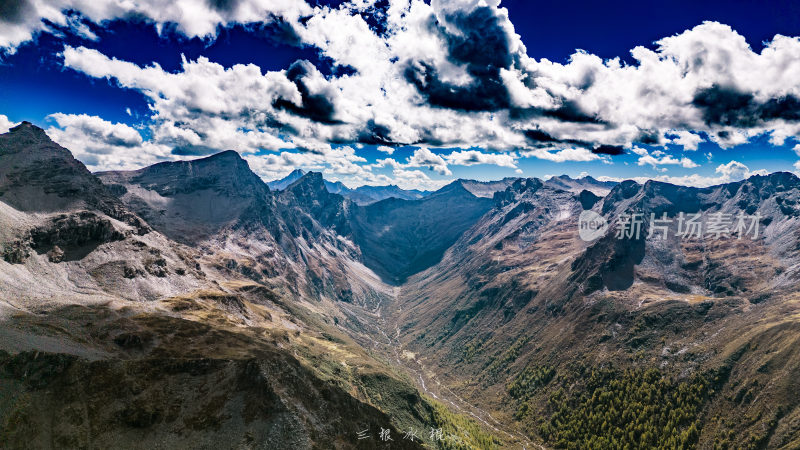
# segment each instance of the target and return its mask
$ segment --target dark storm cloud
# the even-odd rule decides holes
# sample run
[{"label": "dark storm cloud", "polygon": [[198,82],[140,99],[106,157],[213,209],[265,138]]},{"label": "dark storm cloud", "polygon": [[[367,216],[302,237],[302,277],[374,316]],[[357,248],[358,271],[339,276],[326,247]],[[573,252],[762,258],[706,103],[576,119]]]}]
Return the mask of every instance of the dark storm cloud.
[{"label": "dark storm cloud", "polygon": [[650,145],[661,145],[662,141],[661,136],[657,131],[642,131],[637,141],[643,144]]},{"label": "dark storm cloud", "polygon": [[470,71],[477,73],[490,73],[499,72],[499,68],[510,68],[512,61],[509,40],[499,18],[492,7],[479,7],[468,13],[458,12],[447,16],[448,23],[457,27],[462,34],[450,34],[441,25],[439,28],[446,38],[449,54],[453,62],[467,64]]},{"label": "dark storm cloud", "polygon": [[561,105],[553,109],[531,108],[509,108],[509,119],[516,121],[524,121],[544,117],[558,120],[562,122],[566,122],[584,124],[596,124],[609,125],[594,115],[584,112],[581,107],[574,102],[569,100],[562,100]]},{"label": "dark storm cloud", "polygon": [[608,155],[615,156],[625,154],[625,150],[622,146],[610,145],[606,145],[604,144],[592,149],[592,153],[597,154]]},{"label": "dark storm cloud", "polygon": [[539,144],[555,144],[553,143],[574,145],[579,147],[592,148],[592,144],[587,142],[576,139],[559,139],[539,129],[533,129],[529,130],[525,130],[523,133],[528,140],[534,145]]},{"label": "dark storm cloud", "polygon": [[371,119],[367,121],[365,128],[358,135],[357,141],[364,144],[373,145],[393,145],[397,144],[391,139],[390,134],[391,130],[384,125],[376,124],[374,120]]},{"label": "dark storm cloud", "polygon": [[603,144],[598,146],[594,143],[575,139],[559,139],[541,130],[535,129],[524,131],[524,134],[533,146],[547,146],[547,144],[566,144],[589,149],[592,153],[597,154],[615,156],[625,154],[625,149],[621,146]]},{"label": "dark storm cloud", "polygon": [[534,142],[543,143],[547,143],[560,142],[560,140],[547,133],[537,129],[535,130],[528,130],[524,131],[524,135],[530,140]]},{"label": "dark storm cloud", "polygon": [[471,84],[464,86],[455,85],[441,81],[437,69],[424,62],[416,62],[408,66],[404,72],[405,79],[415,86],[426,99],[429,104],[433,106],[464,111],[495,111],[506,108],[510,105],[507,91],[501,80],[487,79],[477,79]]},{"label": "dark storm cloud", "polygon": [[747,128],[757,126],[766,121],[781,119],[788,121],[800,121],[800,99],[791,95],[771,99],[762,103],[757,102],[752,94],[740,91],[734,88],[717,85],[699,90],[693,98],[692,104],[702,111],[704,121],[709,125],[720,125]]},{"label": "dark storm cloud", "polygon": [[760,106],[761,117],[765,120],[782,119],[789,121],[796,121],[800,120],[800,99],[791,95],[769,100]]},{"label": "dark storm cloud", "polygon": [[263,28],[262,32],[266,34],[272,41],[278,44],[283,44],[295,47],[299,47],[303,46],[302,38],[297,33],[292,24],[285,20],[284,18],[271,15],[268,23]]},{"label": "dark storm cloud", "polygon": [[236,8],[241,0],[207,0],[208,4],[210,7],[219,11],[230,11]]},{"label": "dark storm cloud", "polygon": [[179,156],[203,156],[218,152],[220,150],[202,145],[181,145],[173,148],[174,149],[170,152],[174,155]]},{"label": "dark storm cloud", "polygon": [[447,46],[449,61],[458,66],[463,66],[472,78],[472,83],[465,85],[457,85],[441,80],[438,71],[430,64],[423,61],[415,61],[410,63],[404,72],[405,79],[415,86],[431,106],[441,107],[465,111],[494,111],[508,108],[510,104],[510,97],[500,75],[500,69],[511,67],[514,58],[510,51],[509,40],[494,9],[489,7],[479,7],[469,12],[457,12],[447,16],[448,24],[457,28],[461,33],[451,33],[432,16],[431,28],[443,37]]},{"label": "dark storm cloud", "polygon": [[0,22],[13,23],[18,23],[22,22],[26,15],[26,13],[32,8],[28,0],[0,0]]},{"label": "dark storm cloud", "polygon": [[288,79],[294,83],[301,95],[302,101],[300,106],[296,105],[290,101],[283,99],[276,100],[273,105],[276,108],[288,111],[295,115],[307,118],[313,121],[328,124],[336,124],[341,123],[334,118],[335,114],[335,107],[328,97],[323,94],[312,94],[305,83],[304,79],[314,68],[312,64],[306,60],[298,60],[291,65],[287,71],[286,75]]},{"label": "dark storm cloud", "polygon": [[583,123],[603,123],[597,117],[586,113],[576,103],[569,101],[564,101],[561,106],[553,110],[545,110],[542,114],[548,117],[554,118],[564,122]]}]

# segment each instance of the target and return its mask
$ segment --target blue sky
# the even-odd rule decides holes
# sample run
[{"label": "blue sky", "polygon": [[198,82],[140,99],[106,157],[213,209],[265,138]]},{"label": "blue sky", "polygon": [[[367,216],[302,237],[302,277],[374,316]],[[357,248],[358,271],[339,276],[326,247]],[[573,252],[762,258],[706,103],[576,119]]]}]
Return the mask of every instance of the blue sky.
[{"label": "blue sky", "polygon": [[789,63],[800,55],[800,6],[792,2],[583,2],[475,1],[287,2],[277,9],[255,0],[201,4],[192,12],[151,5],[144,10],[120,11],[109,2],[77,2],[55,15],[23,0],[0,17],[0,128],[26,119],[42,127],[93,170],[129,169],[164,160],[201,156],[230,148],[239,151],[265,180],[280,177],[297,167],[323,171],[327,177],[350,185],[395,183],[405,187],[434,188],[454,178],[496,179],[508,176],[585,175],[612,178],[655,178],[696,186],[731,181],[751,174],[794,169],[798,158],[800,69]]}]

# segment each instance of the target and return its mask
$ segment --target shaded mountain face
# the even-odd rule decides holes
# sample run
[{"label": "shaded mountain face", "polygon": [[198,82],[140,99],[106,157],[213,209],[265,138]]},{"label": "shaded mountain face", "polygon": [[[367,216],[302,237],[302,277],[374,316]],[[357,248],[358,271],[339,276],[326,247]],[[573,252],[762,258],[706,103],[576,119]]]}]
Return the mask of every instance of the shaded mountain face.
[{"label": "shaded mountain face", "polygon": [[[278,202],[287,211],[281,215],[295,233],[308,233],[319,236],[329,229],[337,236],[352,240],[358,253],[353,256],[387,282],[399,283],[409,276],[435,264],[440,260],[445,250],[489,208],[490,200],[476,197],[462,187],[460,183],[455,183],[419,200],[414,201],[392,198],[362,206],[342,195],[329,192],[327,184],[320,173],[310,172],[277,194]],[[315,229],[309,224],[317,224],[319,228]]]},{"label": "shaded mountain face", "polygon": [[309,172],[291,184],[283,191],[277,194],[281,204],[292,210],[292,214],[284,214],[284,218],[291,221],[298,232],[306,224],[310,224],[308,218],[319,224],[319,228],[309,230],[312,234],[318,234],[325,230],[332,230],[340,236],[347,236],[351,235],[349,219],[350,203],[341,195],[329,192],[320,172]]},{"label": "shaded mountain face", "polygon": [[165,162],[135,171],[101,172],[96,175],[110,190],[118,194],[127,205],[158,230],[172,239],[188,243],[197,242],[228,226],[234,226],[246,220],[261,220],[274,228],[275,220],[263,212],[270,210],[269,202],[271,198],[269,189],[263,181],[249,169],[248,164],[235,151],[229,151],[193,161]]},{"label": "shaded mountain face", "polygon": [[354,240],[362,251],[365,265],[371,268],[385,280],[392,283],[403,283],[406,278],[438,263],[445,251],[491,207],[492,200],[477,197],[465,189],[460,182],[455,182],[419,200],[415,201],[388,199],[354,210],[353,227]]}]

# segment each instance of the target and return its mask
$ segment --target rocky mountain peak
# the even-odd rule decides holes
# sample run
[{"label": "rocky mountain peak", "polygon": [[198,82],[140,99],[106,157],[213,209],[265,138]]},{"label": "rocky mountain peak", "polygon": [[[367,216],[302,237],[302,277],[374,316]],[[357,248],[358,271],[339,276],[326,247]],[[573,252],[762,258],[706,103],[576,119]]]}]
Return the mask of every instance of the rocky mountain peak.
[{"label": "rocky mountain peak", "polygon": [[44,130],[26,121],[10,129],[7,133],[0,135],[0,151],[4,154],[23,152],[27,152],[36,153],[38,157],[48,154],[48,155],[57,154],[66,159],[74,159],[69,151],[61,147],[50,139]]},{"label": "rocky mountain peak", "polygon": [[227,150],[194,161],[197,163],[210,162],[214,161],[225,162],[232,164],[237,164],[240,162],[244,162],[244,160],[239,153],[233,150]]},{"label": "rocky mountain peak", "polygon": [[287,191],[291,191],[298,195],[320,194],[327,193],[325,182],[321,172],[308,172],[287,187]]},{"label": "rocky mountain peak", "polygon": [[288,223],[294,223],[296,229],[298,224],[306,222],[297,218],[306,214],[313,218],[322,226],[333,230],[344,237],[350,234],[350,227],[347,216],[349,204],[343,196],[329,192],[321,173],[317,172],[308,172],[290,185],[283,191],[278,193],[278,197],[282,203],[290,207],[295,212],[290,216],[285,218]]},{"label": "rocky mountain peak", "polygon": [[251,171],[247,162],[235,151],[229,150],[203,158],[189,161],[164,162],[132,172],[105,172],[97,174],[107,183],[133,183],[154,191],[163,196],[171,196],[209,190],[231,197],[249,197],[266,195],[269,191],[268,187],[256,174]]},{"label": "rocky mountain peak", "polygon": [[506,190],[495,192],[494,197],[495,205],[501,207],[519,200],[522,196],[533,193],[543,187],[544,183],[540,180],[536,178],[519,178],[514,181]]},{"label": "rocky mountain peak", "polygon": [[289,176],[296,177],[302,177],[306,173],[304,170],[300,169],[294,169],[289,175]]},{"label": "rocky mountain peak", "polygon": [[15,126],[9,129],[9,133],[18,135],[26,133],[31,135],[38,136],[47,136],[44,130],[28,121],[23,121]]},{"label": "rocky mountain peak", "polygon": [[79,208],[94,208],[112,217],[137,227],[141,233],[148,232],[148,227],[105,188],[98,178],[93,175],[81,162],[75,159],[69,151],[51,140],[44,130],[28,122],[23,122],[0,136],[0,197],[2,201],[22,211],[48,212],[73,210]]},{"label": "rocky mountain peak", "polygon": [[775,172],[767,175],[756,175],[749,178],[743,182],[759,188],[770,188],[775,192],[780,192],[800,187],[800,178],[792,172]]}]

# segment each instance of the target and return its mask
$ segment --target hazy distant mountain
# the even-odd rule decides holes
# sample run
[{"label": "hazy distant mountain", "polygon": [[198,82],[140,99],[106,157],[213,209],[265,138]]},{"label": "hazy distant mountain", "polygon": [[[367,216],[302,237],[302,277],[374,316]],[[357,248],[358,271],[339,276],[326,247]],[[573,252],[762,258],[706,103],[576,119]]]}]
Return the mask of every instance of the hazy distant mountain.
[{"label": "hazy distant mountain", "polygon": [[294,169],[290,174],[283,178],[278,180],[271,181],[267,183],[270,189],[275,190],[283,190],[291,184],[301,178],[306,172],[301,169]]},{"label": "hazy distant mountain", "polygon": [[389,198],[394,198],[406,200],[415,200],[420,199],[430,194],[430,191],[414,190],[408,190],[400,188],[395,185],[375,186],[363,185],[351,191],[364,198],[360,200],[358,198],[350,197],[359,204],[367,204],[372,203]]},{"label": "hazy distant mountain", "polygon": [[492,198],[495,193],[506,190],[517,178],[508,177],[498,181],[487,181],[465,180],[457,180],[463,187],[477,197]]},{"label": "hazy distant mountain", "polygon": [[578,179],[574,179],[566,175],[552,177],[544,182],[545,184],[557,188],[563,189],[577,194],[583,190],[587,190],[598,196],[605,196],[618,183],[611,181],[599,181],[590,176],[586,176]]},{"label": "hazy distant mountain", "polygon": [[[429,191],[413,190],[404,190],[395,185],[377,186],[362,185],[354,189],[349,188],[340,181],[334,182],[326,180],[324,182],[329,193],[339,194],[352,200],[359,205],[365,205],[379,201],[388,198],[395,198],[411,200],[422,198],[430,193]],[[300,169],[296,169],[284,178],[267,183],[272,190],[283,190],[307,173]]]}]

